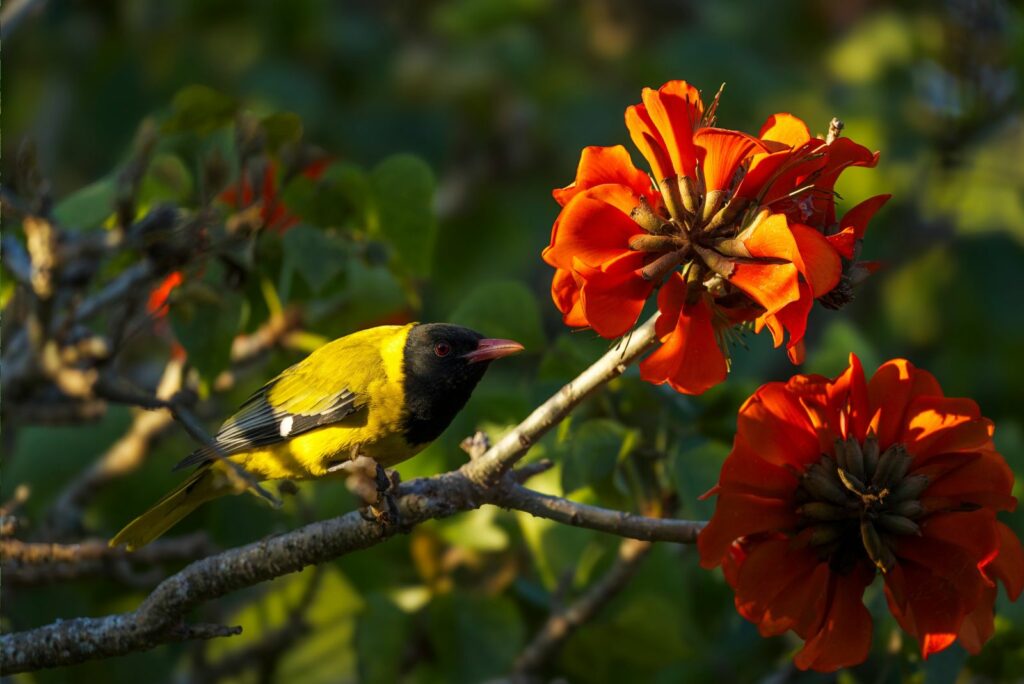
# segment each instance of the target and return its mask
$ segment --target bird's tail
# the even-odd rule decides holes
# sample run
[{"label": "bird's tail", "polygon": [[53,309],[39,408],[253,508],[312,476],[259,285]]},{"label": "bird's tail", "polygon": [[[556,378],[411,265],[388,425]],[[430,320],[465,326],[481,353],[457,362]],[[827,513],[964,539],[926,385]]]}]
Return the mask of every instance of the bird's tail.
[{"label": "bird's tail", "polygon": [[239,489],[228,474],[223,471],[224,467],[221,463],[215,462],[201,467],[193,475],[122,529],[109,543],[112,548],[124,544],[129,552],[145,545],[162,535],[174,525],[201,505],[206,502],[228,494],[239,493]]}]

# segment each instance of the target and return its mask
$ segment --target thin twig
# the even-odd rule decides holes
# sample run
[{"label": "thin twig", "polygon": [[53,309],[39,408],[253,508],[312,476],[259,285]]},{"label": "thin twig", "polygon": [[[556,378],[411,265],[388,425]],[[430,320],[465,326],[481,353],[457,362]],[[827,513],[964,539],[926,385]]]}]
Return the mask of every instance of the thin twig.
[{"label": "thin twig", "polygon": [[650,542],[627,539],[620,544],[617,558],[611,568],[581,596],[567,606],[554,612],[519,656],[513,667],[513,681],[525,681],[528,675],[537,671],[555,654],[575,630],[595,617],[626,585],[651,547]]},{"label": "thin twig", "polygon": [[[128,430],[89,468],[69,483],[56,499],[49,516],[55,538],[59,538],[80,527],[82,514],[89,502],[108,482],[135,470],[144,462],[154,440],[174,424],[172,412],[147,410],[136,413]],[[156,397],[161,400],[169,399],[182,388],[184,365],[180,360],[172,359],[167,365],[157,388]]]},{"label": "thin twig", "polygon": [[214,456],[229,467],[229,472],[238,478],[241,483],[275,507],[280,507],[281,501],[261,485],[255,476],[223,452],[207,432],[198,417],[185,404],[179,392],[167,400],[135,390],[136,389],[102,378],[95,383],[94,390],[100,396],[110,401],[135,405],[147,409],[168,409],[175,419],[195,441],[210,448]]},{"label": "thin twig", "polygon": [[41,11],[45,6],[46,0],[8,0],[0,13],[0,40],[5,40],[9,38],[14,31],[26,17],[34,11]]}]

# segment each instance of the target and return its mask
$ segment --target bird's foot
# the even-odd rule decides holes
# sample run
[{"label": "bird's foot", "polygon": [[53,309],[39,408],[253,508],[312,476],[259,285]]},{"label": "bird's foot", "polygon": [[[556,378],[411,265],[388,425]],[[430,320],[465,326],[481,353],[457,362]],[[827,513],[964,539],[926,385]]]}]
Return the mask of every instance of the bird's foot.
[{"label": "bird's foot", "polygon": [[392,528],[399,528],[401,524],[401,513],[396,499],[394,495],[400,482],[398,474],[393,471],[389,473],[381,465],[377,463],[374,479],[376,487],[376,500],[359,510],[364,519],[377,523],[383,531]]}]

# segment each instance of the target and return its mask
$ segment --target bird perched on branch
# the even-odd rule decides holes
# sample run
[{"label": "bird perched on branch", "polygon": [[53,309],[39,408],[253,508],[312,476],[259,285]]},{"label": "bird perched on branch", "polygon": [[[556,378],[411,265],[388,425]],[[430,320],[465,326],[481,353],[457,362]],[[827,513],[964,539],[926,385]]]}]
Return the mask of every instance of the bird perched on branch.
[{"label": "bird perched on branch", "polygon": [[375,459],[379,471],[410,458],[439,436],[464,406],[491,361],[523,350],[517,341],[487,338],[468,328],[445,324],[411,324],[404,326],[381,326],[351,334],[324,345],[256,391],[221,427],[211,444],[201,447],[180,462],[175,469],[197,465],[197,470],[182,484],[121,530],[109,544],[135,550],[155,539],[203,503],[224,495],[245,492],[246,483],[225,460],[229,459],[259,480],[320,478],[343,473],[350,462],[360,456]]}]

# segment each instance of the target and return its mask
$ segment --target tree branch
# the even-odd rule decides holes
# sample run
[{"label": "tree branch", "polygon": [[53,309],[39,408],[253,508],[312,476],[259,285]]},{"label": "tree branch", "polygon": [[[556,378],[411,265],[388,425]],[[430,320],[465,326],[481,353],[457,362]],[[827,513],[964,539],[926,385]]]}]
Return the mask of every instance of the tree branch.
[{"label": "tree branch", "polygon": [[[8,674],[145,650],[179,638],[170,633],[194,607],[234,591],[375,545],[401,531],[432,518],[442,518],[489,503],[502,503],[510,486],[517,501],[544,496],[518,486],[511,473],[502,483],[491,488],[475,483],[459,470],[401,484],[398,493],[403,530],[366,520],[357,510],[330,520],[312,523],[298,529],[195,562],[161,583],[134,612],[100,618],[78,618],[0,637],[0,660]],[[562,506],[535,505],[529,512],[558,520],[563,513],[545,515],[552,510],[566,510],[563,506],[577,506],[578,512],[568,514],[581,526],[617,534],[636,533],[646,538],[663,538],[692,543],[701,524],[680,520],[673,521],[631,516],[629,526],[620,525],[614,512],[567,502]]]},{"label": "tree branch", "polygon": [[656,339],[655,322],[657,318],[657,313],[631,332],[596,362],[576,378],[564,386],[480,457],[463,466],[462,470],[473,480],[480,483],[494,483],[527,453],[530,447],[552,427],[557,424],[579,403],[587,396],[621,374],[653,345]]},{"label": "tree branch", "polygon": [[152,587],[160,581],[162,574],[154,575],[155,567],[144,573],[137,573],[133,567],[140,565],[158,566],[164,563],[190,561],[207,556],[217,550],[204,532],[166,540],[159,540],[136,553],[129,553],[120,548],[111,548],[104,539],[71,544],[35,543],[9,539],[0,539],[3,580],[13,586],[32,586],[106,575],[131,586]]},{"label": "tree branch", "polygon": [[684,543],[693,543],[705,525],[704,521],[652,518],[617,510],[608,509],[576,502],[560,497],[543,494],[518,485],[505,484],[491,502],[508,509],[517,510],[565,524],[590,529],[639,540]]}]

